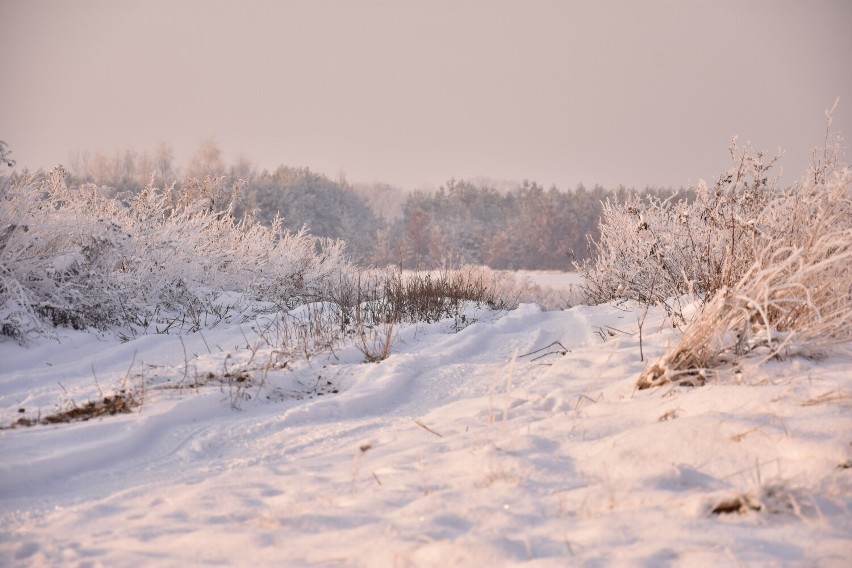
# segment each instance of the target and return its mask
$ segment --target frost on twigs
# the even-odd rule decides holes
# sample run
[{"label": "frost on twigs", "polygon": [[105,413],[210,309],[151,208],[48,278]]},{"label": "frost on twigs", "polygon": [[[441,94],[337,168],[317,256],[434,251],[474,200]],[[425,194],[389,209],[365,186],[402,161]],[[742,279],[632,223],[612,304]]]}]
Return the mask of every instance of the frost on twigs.
[{"label": "frost on twigs", "polygon": [[839,159],[839,140],[821,154],[801,181],[784,191],[779,191],[749,222],[755,233],[731,260],[723,256],[722,267],[749,265],[738,280],[715,291],[675,345],[639,377],[638,387],[646,388],[672,382],[680,384],[704,384],[711,369],[732,367],[743,357],[781,358],[792,356],[818,357],[835,347],[852,341],[852,173]]},{"label": "frost on twigs", "polygon": [[642,199],[635,193],[622,202],[607,200],[603,207],[599,241],[589,241],[594,257],[576,265],[586,280],[584,291],[587,302],[599,303],[625,298],[651,304],[666,303],[667,299],[689,294],[709,297],[719,289],[737,282],[751,265],[749,252],[760,239],[764,229],[759,222],[760,213],[777,196],[777,179],[768,175],[779,156],[768,158],[764,152],[739,147],[734,138],[729,149],[733,165],[710,188],[703,180],[686,194],[663,200],[651,197]]},{"label": "frost on twigs", "polygon": [[255,223],[251,217],[235,218],[233,209],[241,191],[241,183],[229,187],[222,178],[186,179],[181,189],[148,187],[131,197],[116,198],[111,189],[90,184],[68,187],[64,170],[58,168],[49,173],[22,174],[0,188],[0,334],[22,341],[33,334],[50,333],[54,325],[115,330],[129,338],[138,333],[189,332],[236,315],[247,306],[222,307],[227,292],[241,294],[247,302],[262,300],[280,306],[324,296],[337,273],[349,266],[343,256],[344,243],[283,230],[279,221],[268,227]]},{"label": "frost on twigs", "polygon": [[16,165],[16,161],[11,158],[11,151],[9,150],[7,145],[4,141],[0,140],[0,164],[4,164],[8,167],[11,168]]}]

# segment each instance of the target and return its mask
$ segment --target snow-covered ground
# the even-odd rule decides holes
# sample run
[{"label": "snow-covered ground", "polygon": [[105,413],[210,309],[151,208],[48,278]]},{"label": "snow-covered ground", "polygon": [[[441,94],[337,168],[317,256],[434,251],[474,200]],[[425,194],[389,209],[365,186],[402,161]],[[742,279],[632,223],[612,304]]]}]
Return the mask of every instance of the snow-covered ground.
[{"label": "snow-covered ground", "polygon": [[[644,321],[641,362],[636,312],[627,304],[544,312],[527,303],[507,314],[470,309],[463,329],[449,321],[396,329],[389,359],[369,364],[354,346],[305,358],[277,352],[258,338],[263,321],[218,326],[190,336],[150,335],[127,342],[62,329],[62,342],[47,340],[24,349],[7,340],[0,343],[0,424],[6,426],[22,417],[34,419],[124,390],[143,392],[143,404],[133,412],[72,423],[0,430],[0,565],[175,566],[206,564],[300,566],[496,566],[526,563],[532,566],[849,566],[852,550],[852,370],[849,357],[771,362],[699,388],[670,387],[638,392],[634,383],[644,365],[654,361],[676,334],[653,309]],[[714,515],[714,508],[743,510]]]},{"label": "snow-covered ground", "polygon": [[583,278],[576,272],[565,272],[553,270],[518,270],[513,272],[518,279],[522,280],[526,279],[540,286],[545,286],[563,291],[573,290],[583,282]]},{"label": "snow-covered ground", "polygon": [[580,304],[583,300],[581,289],[583,278],[578,272],[567,272],[552,270],[517,270],[515,271],[504,271],[500,274],[510,275],[511,279],[519,288],[519,300],[529,303],[535,303],[547,310],[559,310]]}]

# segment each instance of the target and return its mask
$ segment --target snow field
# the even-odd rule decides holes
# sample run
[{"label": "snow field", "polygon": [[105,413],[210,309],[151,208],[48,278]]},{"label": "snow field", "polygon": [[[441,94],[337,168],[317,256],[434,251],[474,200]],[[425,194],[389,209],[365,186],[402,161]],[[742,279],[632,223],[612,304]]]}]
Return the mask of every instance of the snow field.
[{"label": "snow field", "polygon": [[[306,566],[567,566],[658,566],[845,565],[852,552],[852,383],[848,358],[771,362],[697,388],[673,387],[636,391],[635,379],[677,336],[653,307],[644,324],[644,361],[640,361],[635,308],[630,303],[547,312],[527,303],[507,314],[470,309],[464,330],[449,321],[398,328],[388,360],[369,364],[353,346],[272,369],[234,398],[234,384],[190,385],[194,377],[273,358],[271,346],[252,350],[260,324],[226,325],[184,337],[147,335],[126,343],[69,330],[63,340],[27,348],[0,343],[0,422],[6,426],[18,417],[18,409],[47,412],[64,401],[93,399],[127,382],[144,388],[144,405],[135,412],[80,423],[0,430],[0,564],[107,566],[228,564]],[[761,509],[720,515],[710,513],[720,502],[744,496]],[[611,337],[599,329],[622,329]]]}]

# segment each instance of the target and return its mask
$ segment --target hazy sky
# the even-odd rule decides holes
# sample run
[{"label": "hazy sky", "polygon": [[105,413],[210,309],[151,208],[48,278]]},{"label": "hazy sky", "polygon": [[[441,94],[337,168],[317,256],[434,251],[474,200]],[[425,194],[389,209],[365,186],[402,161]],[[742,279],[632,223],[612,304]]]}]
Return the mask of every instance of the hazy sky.
[{"label": "hazy sky", "polygon": [[334,177],[343,171],[351,181],[385,181],[409,188],[441,184],[451,178],[529,179],[569,189],[577,184],[682,186],[699,178],[711,179],[728,166],[727,146],[732,135],[766,149],[784,148],[785,181],[799,177],[824,133],[824,110],[841,97],[833,126],[852,140],[852,5],[850,1],[711,0],[561,1],[427,1],[0,0],[0,138],[8,143],[21,169],[67,163],[72,150],[154,149],[159,141],[169,142],[183,165],[202,139],[214,135],[229,162],[242,153],[262,169],[281,165],[307,166]]}]

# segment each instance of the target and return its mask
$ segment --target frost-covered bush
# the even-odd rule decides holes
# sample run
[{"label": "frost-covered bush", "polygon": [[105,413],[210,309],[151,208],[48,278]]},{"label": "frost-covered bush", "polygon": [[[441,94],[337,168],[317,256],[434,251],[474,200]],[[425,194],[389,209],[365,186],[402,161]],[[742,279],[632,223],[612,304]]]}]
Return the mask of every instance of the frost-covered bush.
[{"label": "frost-covered bush", "polygon": [[619,298],[627,298],[649,303],[657,303],[685,293],[709,296],[722,287],[736,283],[751,267],[756,252],[782,228],[764,217],[766,206],[778,196],[777,180],[769,177],[768,172],[778,157],[767,159],[765,153],[739,148],[735,138],[729,148],[734,165],[709,188],[703,180],[693,190],[696,199],[690,201],[676,196],[665,200],[652,197],[642,199],[635,194],[620,202],[609,199],[604,203],[599,240],[589,242],[595,257],[576,265],[587,281],[584,291],[588,302],[600,303]]},{"label": "frost-covered bush", "polygon": [[[831,348],[852,341],[852,171],[840,159],[840,142],[839,138],[831,145],[827,144],[802,180],[787,190],[776,192],[752,218],[742,251],[734,258],[723,262],[721,269],[737,276],[738,280],[730,285],[722,278],[720,287],[714,291],[676,344],[640,376],[639,387],[646,388],[670,382],[700,384],[707,380],[709,368],[736,364],[742,356],[783,357],[792,355],[819,356]],[[747,265],[744,273],[739,274],[740,267]]]},{"label": "frost-covered bush", "polygon": [[4,164],[8,167],[11,168],[15,166],[16,162],[15,160],[11,158],[11,151],[9,150],[7,145],[4,141],[0,140],[0,165]]},{"label": "frost-covered bush", "polygon": [[347,269],[342,242],[284,231],[279,221],[266,228],[246,217],[237,220],[232,213],[241,187],[227,187],[222,177],[187,181],[180,190],[150,187],[125,200],[113,198],[109,189],[90,184],[68,188],[63,170],[57,169],[48,174],[23,175],[0,188],[0,333],[22,340],[31,333],[45,330],[44,323],[99,328],[121,327],[124,332],[198,329],[207,315],[223,313],[218,297],[225,291],[241,293],[245,298],[275,303],[280,306],[326,297],[338,271]]},{"label": "frost-covered bush", "polygon": [[695,200],[641,200],[634,196],[620,202],[608,201],[604,206],[600,240],[592,243],[596,257],[577,266],[587,279],[584,292],[591,303],[627,298],[649,303],[664,302],[688,293],[703,304],[676,345],[640,376],[640,388],[671,382],[701,383],[706,380],[708,369],[736,361],[750,353],[772,358],[795,354],[814,356],[852,340],[852,174],[841,156],[841,138],[830,140],[827,133],[824,148],[814,151],[814,160],[805,176],[789,188],[780,188],[769,172],[777,158],[732,144],[730,150],[734,164],[711,188],[702,182],[694,189]]}]

